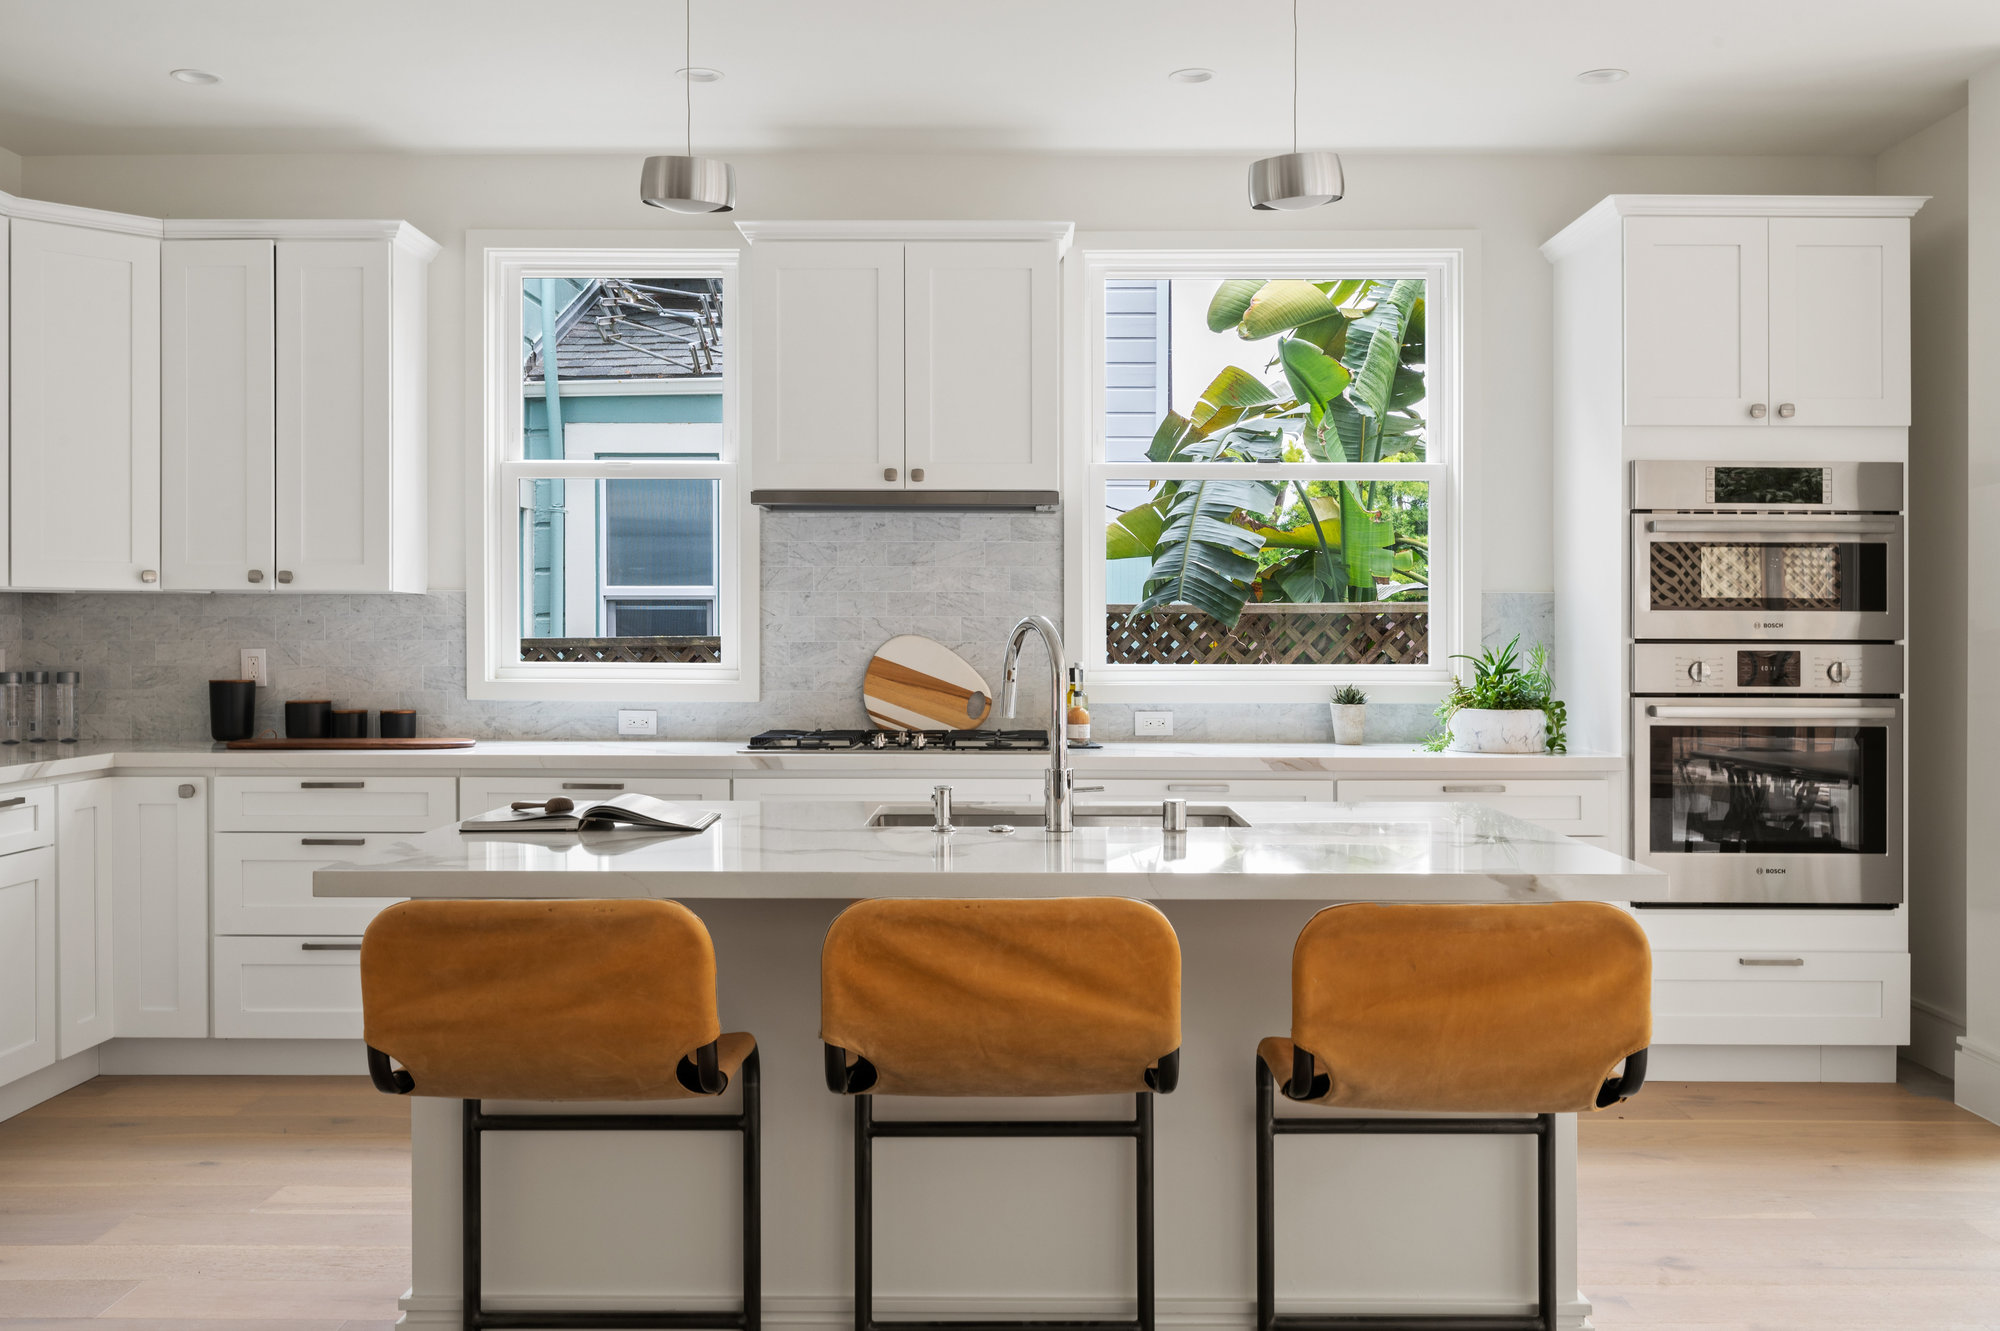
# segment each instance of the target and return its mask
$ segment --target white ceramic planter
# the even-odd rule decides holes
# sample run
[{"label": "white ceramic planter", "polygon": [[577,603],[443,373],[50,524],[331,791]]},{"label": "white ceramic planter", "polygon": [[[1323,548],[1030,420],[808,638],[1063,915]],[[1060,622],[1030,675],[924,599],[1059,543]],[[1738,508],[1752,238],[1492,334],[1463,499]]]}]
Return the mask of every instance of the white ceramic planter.
[{"label": "white ceramic planter", "polygon": [[1329,704],[1335,743],[1341,745],[1361,745],[1364,741],[1366,713],[1366,704]]},{"label": "white ceramic planter", "polygon": [[1449,751],[1524,754],[1545,752],[1547,738],[1545,713],[1541,710],[1495,710],[1462,708],[1452,714],[1449,725],[1450,737],[1447,747]]}]

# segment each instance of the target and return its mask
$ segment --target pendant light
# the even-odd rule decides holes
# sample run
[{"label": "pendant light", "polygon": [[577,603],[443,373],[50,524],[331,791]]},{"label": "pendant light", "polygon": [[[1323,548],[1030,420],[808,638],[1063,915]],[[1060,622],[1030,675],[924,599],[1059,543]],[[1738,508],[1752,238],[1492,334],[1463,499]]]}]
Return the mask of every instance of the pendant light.
[{"label": "pendant light", "polygon": [[691,0],[684,0],[684,66],[681,72],[685,90],[686,154],[679,156],[661,155],[646,157],[642,169],[640,196],[644,204],[681,213],[697,214],[733,211],[734,201],[734,168],[727,162],[692,155],[692,90],[694,70],[691,57]]},{"label": "pendant light", "polygon": [[1299,152],[1298,142],[1298,0],[1292,2],[1292,152],[1258,160],[1251,164],[1248,181],[1251,206],[1254,210],[1300,211],[1338,201],[1345,191],[1340,157],[1332,152]]}]

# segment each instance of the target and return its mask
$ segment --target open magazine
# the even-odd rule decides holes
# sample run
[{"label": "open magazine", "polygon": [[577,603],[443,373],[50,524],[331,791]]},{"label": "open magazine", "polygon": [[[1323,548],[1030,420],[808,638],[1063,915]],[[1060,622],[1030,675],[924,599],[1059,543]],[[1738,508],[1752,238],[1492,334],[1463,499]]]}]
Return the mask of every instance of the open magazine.
[{"label": "open magazine", "polygon": [[669,802],[630,791],[615,798],[574,807],[567,800],[557,799],[527,807],[498,809],[464,820],[459,827],[465,832],[508,830],[566,832],[583,828],[616,825],[670,832],[700,832],[718,820],[720,815],[688,805]]}]

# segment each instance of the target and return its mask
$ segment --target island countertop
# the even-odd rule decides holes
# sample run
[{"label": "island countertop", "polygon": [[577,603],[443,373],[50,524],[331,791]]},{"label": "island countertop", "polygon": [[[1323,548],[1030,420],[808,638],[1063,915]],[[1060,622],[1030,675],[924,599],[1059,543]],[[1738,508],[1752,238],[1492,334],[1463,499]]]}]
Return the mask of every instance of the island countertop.
[{"label": "island countertop", "polygon": [[721,817],[702,833],[665,835],[624,829],[581,833],[461,833],[452,826],[388,843],[366,860],[316,870],[313,891],[320,897],[429,898],[661,897],[683,899],[844,899],[891,896],[1127,896],[1159,901],[1248,900],[1483,902],[1581,900],[1626,902],[1664,896],[1665,874],[1490,808],[1466,803],[1229,803],[1247,826],[1197,827],[1171,837],[1155,825],[1083,826],[1064,836],[1025,825],[1005,835],[974,826],[943,835],[924,828],[869,828],[866,822],[883,804],[857,801],[733,802],[703,804]]}]

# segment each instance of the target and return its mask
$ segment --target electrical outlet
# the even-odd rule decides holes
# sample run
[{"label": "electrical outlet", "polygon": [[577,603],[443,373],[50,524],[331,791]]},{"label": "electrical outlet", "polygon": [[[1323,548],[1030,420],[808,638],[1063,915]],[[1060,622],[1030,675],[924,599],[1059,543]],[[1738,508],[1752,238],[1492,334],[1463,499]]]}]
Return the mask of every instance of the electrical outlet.
[{"label": "electrical outlet", "polygon": [[267,655],[269,649],[252,648],[240,650],[240,676],[245,679],[251,679],[260,687],[269,687]]},{"label": "electrical outlet", "polygon": [[1169,711],[1134,711],[1133,716],[1134,732],[1135,736],[1171,736],[1173,732],[1173,714]]},{"label": "electrical outlet", "polygon": [[620,709],[617,714],[617,733],[621,736],[652,736],[657,734],[657,712],[650,710],[630,710]]}]

